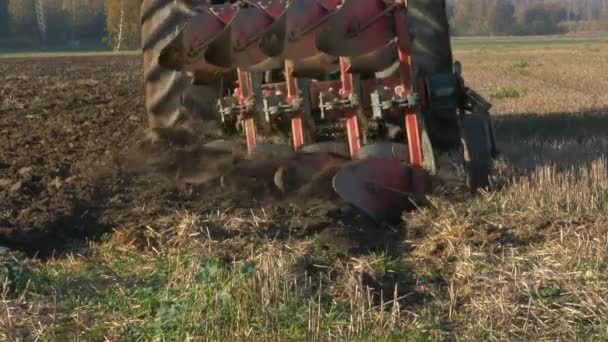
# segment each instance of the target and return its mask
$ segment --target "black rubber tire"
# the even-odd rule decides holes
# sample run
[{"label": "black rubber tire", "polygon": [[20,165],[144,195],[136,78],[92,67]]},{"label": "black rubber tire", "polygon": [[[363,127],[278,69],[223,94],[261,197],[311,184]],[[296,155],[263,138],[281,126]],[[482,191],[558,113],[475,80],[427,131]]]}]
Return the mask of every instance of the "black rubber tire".
[{"label": "black rubber tire", "polygon": [[[412,55],[413,77],[414,81],[413,86],[414,90],[418,92],[419,84],[417,80],[433,74],[450,74],[453,70],[453,58],[449,23],[446,8],[446,0],[407,0],[407,6],[408,30],[410,34],[410,46]],[[444,111],[425,109],[423,113],[427,127],[428,135],[435,148],[443,151],[458,147],[460,143],[459,122],[456,109]]]},{"label": "black rubber tire", "polygon": [[446,10],[446,0],[408,0],[407,5],[408,29],[410,34],[412,55],[414,70],[414,75],[418,74],[423,75],[437,73],[451,73],[453,68],[453,58],[451,44],[450,28]]},{"label": "black rubber tire", "polygon": [[487,189],[491,184],[491,176],[493,169],[492,145],[489,128],[489,122],[483,115],[477,114],[465,115],[462,125],[464,157],[466,181],[470,191],[474,193],[483,188]]},{"label": "black rubber tire", "polygon": [[179,124],[189,120],[194,116],[198,119],[217,120],[217,113],[216,102],[221,90],[221,85],[194,85],[191,76],[183,72],[170,70],[159,65],[158,59],[161,51],[177,34],[179,27],[191,18],[192,12],[188,10],[187,3],[180,0],[141,0],[141,9],[140,13],[143,62],[145,109],[148,117],[149,128],[173,128]]}]

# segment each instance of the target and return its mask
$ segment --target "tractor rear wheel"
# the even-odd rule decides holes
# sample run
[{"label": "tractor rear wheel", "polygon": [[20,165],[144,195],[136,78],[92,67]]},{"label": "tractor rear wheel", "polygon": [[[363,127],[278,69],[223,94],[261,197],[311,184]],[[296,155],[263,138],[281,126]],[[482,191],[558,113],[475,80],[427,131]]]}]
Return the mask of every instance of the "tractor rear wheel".
[{"label": "tractor rear wheel", "polygon": [[185,10],[186,3],[179,0],[141,0],[141,33],[142,41],[145,107],[148,119],[148,124],[150,129],[174,128],[193,119],[217,120],[217,114],[216,103],[221,91],[221,84],[216,84],[202,86],[193,84],[191,76],[184,72],[170,70],[160,66],[158,60],[161,50],[177,35],[179,26],[190,18],[189,11]]},{"label": "tractor rear wheel", "polygon": [[[428,75],[443,74],[452,74],[454,61],[452,51],[449,22],[446,12],[446,0],[407,0],[408,29],[410,36],[410,46],[412,55],[413,77],[413,86],[415,91],[420,91],[421,84],[417,80],[424,80]],[[444,151],[448,151],[459,146],[460,142],[458,117],[455,109],[439,109],[428,108],[422,112],[428,132],[429,137],[435,149]]]}]

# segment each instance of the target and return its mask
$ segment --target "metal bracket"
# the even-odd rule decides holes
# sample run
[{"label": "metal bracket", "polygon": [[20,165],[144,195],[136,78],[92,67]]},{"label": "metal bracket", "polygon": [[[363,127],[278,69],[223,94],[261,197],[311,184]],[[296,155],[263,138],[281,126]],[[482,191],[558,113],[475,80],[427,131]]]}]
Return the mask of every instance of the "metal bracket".
[{"label": "metal bracket", "polygon": [[303,108],[304,100],[302,97],[294,98],[289,104],[284,94],[271,94],[263,98],[263,109],[265,116],[266,121],[268,122],[272,121],[272,118],[283,114],[291,114],[299,111]]},{"label": "metal bracket", "polygon": [[492,108],[492,104],[490,103],[478,93],[472,89],[466,87],[465,92],[465,109],[474,112],[488,112]]}]

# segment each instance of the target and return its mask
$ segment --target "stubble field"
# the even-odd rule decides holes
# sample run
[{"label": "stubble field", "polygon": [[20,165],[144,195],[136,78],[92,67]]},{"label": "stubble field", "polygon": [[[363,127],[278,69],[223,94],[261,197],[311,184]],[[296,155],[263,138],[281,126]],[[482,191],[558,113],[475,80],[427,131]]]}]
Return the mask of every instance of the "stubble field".
[{"label": "stubble field", "polygon": [[[497,165],[499,189],[472,197],[447,188],[430,195],[431,206],[404,215],[404,225],[385,231],[362,226],[326,197],[298,206],[268,197],[259,199],[224,193],[219,187],[175,185],[159,177],[126,173],[121,157],[145,131],[138,56],[96,57],[0,58],[0,247],[0,340],[334,340],[404,339],[415,340],[605,340],[608,336],[608,96],[608,39],[528,44],[457,41],[454,55],[463,63],[466,82],[494,103],[495,126],[503,156]],[[371,240],[390,241],[389,248],[367,251]],[[361,245],[351,244],[356,234]]]}]

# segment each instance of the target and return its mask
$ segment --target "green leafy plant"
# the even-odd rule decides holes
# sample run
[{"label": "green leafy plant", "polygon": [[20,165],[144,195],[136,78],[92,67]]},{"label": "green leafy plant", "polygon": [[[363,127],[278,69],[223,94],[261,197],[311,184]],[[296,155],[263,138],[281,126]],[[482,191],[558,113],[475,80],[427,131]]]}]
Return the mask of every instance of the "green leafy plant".
[{"label": "green leafy plant", "polygon": [[528,62],[524,61],[520,61],[513,64],[513,67],[517,69],[524,69],[528,67],[529,66]]},{"label": "green leafy plant", "polygon": [[502,99],[517,98],[521,97],[521,93],[516,89],[508,87],[502,87],[498,89],[496,89],[498,90],[489,96],[493,99]]}]

